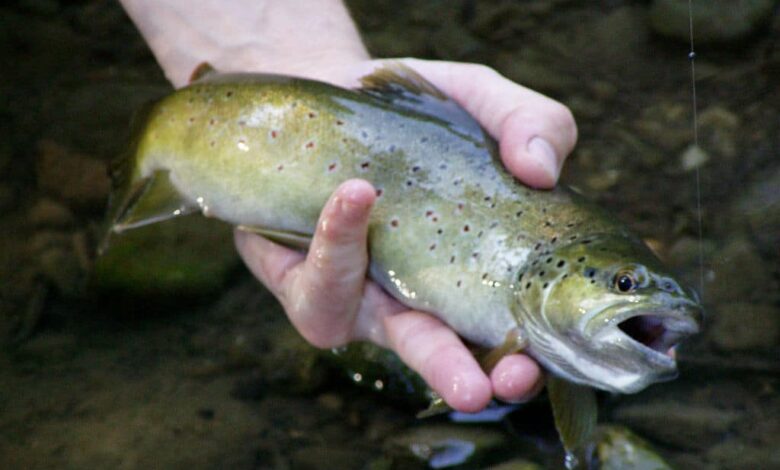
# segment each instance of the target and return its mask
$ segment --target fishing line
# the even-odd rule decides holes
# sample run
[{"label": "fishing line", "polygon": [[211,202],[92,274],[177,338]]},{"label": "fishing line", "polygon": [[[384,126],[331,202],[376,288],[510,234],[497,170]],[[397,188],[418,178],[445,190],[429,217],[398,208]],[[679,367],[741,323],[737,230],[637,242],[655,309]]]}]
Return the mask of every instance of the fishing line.
[{"label": "fishing line", "polygon": [[[698,113],[695,63],[696,56],[694,44],[693,5],[693,0],[688,0],[689,25],[690,43],[690,50],[688,56],[691,66],[692,111],[694,144],[697,149],[699,148],[698,121]],[[704,267],[703,244],[703,230],[702,215],[701,192],[701,183],[700,166],[696,166],[695,173],[697,226],[698,238],[699,286],[699,294],[703,299],[704,293]]]}]

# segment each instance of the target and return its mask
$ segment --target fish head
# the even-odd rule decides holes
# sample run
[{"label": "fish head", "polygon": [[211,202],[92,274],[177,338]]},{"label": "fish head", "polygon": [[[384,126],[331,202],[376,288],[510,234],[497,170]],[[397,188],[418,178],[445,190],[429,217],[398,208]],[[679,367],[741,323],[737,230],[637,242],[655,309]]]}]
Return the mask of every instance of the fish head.
[{"label": "fish head", "polygon": [[574,382],[613,392],[634,393],[653,383],[673,379],[677,374],[674,347],[683,339],[699,331],[704,316],[696,291],[683,288],[665,269],[662,264],[646,246],[634,237],[610,234],[589,236],[545,253],[533,260],[519,276],[516,292],[519,309],[526,315],[521,319],[529,338],[529,352],[553,373]]}]

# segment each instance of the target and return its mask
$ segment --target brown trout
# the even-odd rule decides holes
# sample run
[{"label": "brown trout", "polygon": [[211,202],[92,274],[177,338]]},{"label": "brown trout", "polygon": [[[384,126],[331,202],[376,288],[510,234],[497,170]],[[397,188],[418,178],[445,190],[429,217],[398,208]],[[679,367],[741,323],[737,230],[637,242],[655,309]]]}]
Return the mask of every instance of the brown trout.
[{"label": "brown trout", "polygon": [[109,208],[113,233],[197,211],[294,246],[304,247],[314,232],[320,210],[333,190],[348,178],[362,178],[374,184],[378,197],[369,222],[370,276],[393,296],[410,307],[435,314],[471,343],[505,352],[522,349],[540,362],[553,377],[548,385],[557,423],[567,448],[574,448],[593,427],[596,406],[588,387],[629,394],[676,375],[676,363],[666,352],[683,338],[698,331],[702,311],[694,292],[680,287],[638,237],[599,208],[569,189],[535,190],[522,185],[502,167],[495,141],[459,106],[410,69],[399,65],[383,68],[364,78],[361,89],[349,90],[311,80],[271,75],[209,73],[153,105],[139,125],[128,155],[111,170],[116,189]]}]

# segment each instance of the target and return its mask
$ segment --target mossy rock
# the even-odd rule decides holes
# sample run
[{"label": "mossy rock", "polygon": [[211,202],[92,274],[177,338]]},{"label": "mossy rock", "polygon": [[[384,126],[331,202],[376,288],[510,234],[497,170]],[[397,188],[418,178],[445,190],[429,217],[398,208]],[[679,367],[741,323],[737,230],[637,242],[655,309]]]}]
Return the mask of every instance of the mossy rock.
[{"label": "mossy rock", "polygon": [[172,221],[151,225],[113,236],[108,249],[96,262],[91,282],[99,292],[135,296],[171,298],[182,296],[199,296],[213,294],[223,287],[229,275],[240,262],[233,244],[231,227],[215,220],[197,216],[189,216]]}]

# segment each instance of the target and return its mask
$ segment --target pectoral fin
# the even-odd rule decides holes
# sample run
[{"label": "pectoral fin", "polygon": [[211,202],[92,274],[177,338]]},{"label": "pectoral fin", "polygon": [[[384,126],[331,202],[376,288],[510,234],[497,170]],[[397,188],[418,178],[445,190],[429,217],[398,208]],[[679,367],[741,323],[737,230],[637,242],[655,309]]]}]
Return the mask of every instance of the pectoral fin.
[{"label": "pectoral fin", "polygon": [[247,226],[242,225],[237,227],[238,229],[257,234],[274,242],[293,248],[306,250],[311,245],[312,235],[297,232],[269,229],[261,227]]},{"label": "pectoral fin", "polygon": [[597,420],[597,406],[595,392],[592,388],[568,382],[558,378],[550,377],[547,382],[547,389],[553,412],[555,425],[567,454],[568,458],[573,458],[582,448],[586,444],[591,441]]},{"label": "pectoral fin", "polygon": [[197,205],[185,199],[173,185],[170,180],[168,171],[156,171],[150,177],[142,179],[136,182],[123,201],[119,202],[110,231],[119,233],[123,231],[195,212],[200,209]]},{"label": "pectoral fin", "polygon": [[476,357],[485,373],[489,375],[498,362],[505,356],[521,352],[528,346],[528,337],[518,328],[512,328],[507,334],[504,343],[497,347],[486,352],[486,354]]},{"label": "pectoral fin", "polygon": [[433,391],[430,391],[431,399],[428,408],[424,410],[419,412],[416,416],[418,418],[427,418],[450,412],[454,410],[445,402],[443,398]]}]

